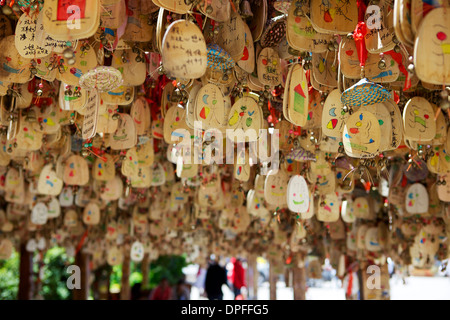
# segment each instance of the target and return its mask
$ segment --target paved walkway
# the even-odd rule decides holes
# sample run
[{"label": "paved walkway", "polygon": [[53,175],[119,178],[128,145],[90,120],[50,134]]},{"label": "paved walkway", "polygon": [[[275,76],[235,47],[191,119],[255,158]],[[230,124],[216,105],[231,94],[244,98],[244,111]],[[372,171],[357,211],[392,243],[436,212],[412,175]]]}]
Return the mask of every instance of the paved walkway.
[{"label": "paved walkway", "polygon": [[[450,300],[450,278],[440,277],[410,277],[406,279],[406,285],[403,285],[401,279],[395,278],[391,279],[391,300]],[[341,282],[336,281],[334,282],[324,282],[321,287],[313,288],[309,288],[306,294],[307,300],[345,300],[345,294],[343,289],[339,287]],[[293,293],[292,288],[286,288],[284,282],[278,282],[277,287],[277,300],[293,300]],[[258,291],[258,300],[269,300],[269,285],[267,282],[262,284]],[[224,300],[233,300],[233,294],[229,288],[225,286],[223,288],[224,296]],[[191,300],[206,299],[199,296],[199,292],[194,286],[192,289]]]}]

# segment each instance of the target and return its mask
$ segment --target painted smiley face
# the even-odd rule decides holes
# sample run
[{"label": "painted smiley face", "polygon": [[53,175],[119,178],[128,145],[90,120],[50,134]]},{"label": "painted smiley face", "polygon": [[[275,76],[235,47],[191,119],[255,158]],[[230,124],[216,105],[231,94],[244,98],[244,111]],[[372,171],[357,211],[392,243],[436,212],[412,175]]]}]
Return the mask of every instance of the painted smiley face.
[{"label": "painted smiley face", "polygon": [[156,119],[152,122],[152,134],[154,138],[159,139],[163,139],[163,120],[161,114],[158,114]]},{"label": "painted smiley face", "polygon": [[285,172],[280,169],[277,173],[270,171],[266,178],[264,192],[264,197],[269,204],[280,206],[286,204],[287,200],[286,196],[287,186],[289,178]]},{"label": "painted smiley face", "polygon": [[288,186],[287,195],[287,201],[289,209],[294,212],[301,213],[307,213],[309,206],[309,192],[307,184],[305,179],[301,176],[297,175],[292,177],[289,182]]},{"label": "painted smiley face", "polygon": [[141,125],[142,123],[143,122],[138,119],[141,117],[141,114],[144,114],[145,111],[143,106],[141,105],[139,105],[132,109],[134,110],[133,111],[132,116],[134,121],[137,125]]},{"label": "painted smiley face", "polygon": [[286,195],[286,190],[284,185],[283,184],[283,180],[281,177],[277,176],[276,176],[272,178],[274,179],[269,180],[272,182],[269,185],[271,195],[277,197],[282,197]]}]

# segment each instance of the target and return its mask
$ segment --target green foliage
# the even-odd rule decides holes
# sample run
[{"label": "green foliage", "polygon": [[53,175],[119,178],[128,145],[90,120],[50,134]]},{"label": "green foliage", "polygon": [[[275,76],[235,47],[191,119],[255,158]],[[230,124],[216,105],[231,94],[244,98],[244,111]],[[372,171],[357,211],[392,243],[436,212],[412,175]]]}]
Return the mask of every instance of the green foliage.
[{"label": "green foliage", "polygon": [[[43,260],[44,264],[44,270],[42,282],[42,288],[40,294],[47,300],[68,300],[72,299],[72,291],[67,288],[66,283],[70,275],[67,272],[67,266],[74,263],[73,258],[69,259],[67,256],[64,248],[57,247],[48,250],[45,255]],[[182,269],[188,265],[184,256],[165,255],[160,257],[155,261],[151,263],[149,275],[149,284],[143,284],[143,289],[156,287],[160,282],[163,277],[166,277],[171,285],[175,285],[183,276]],[[0,300],[13,300],[17,299],[18,288],[19,284],[19,275],[20,255],[15,251],[9,260],[0,260]],[[111,288],[111,292],[119,292],[122,274],[122,265],[113,267],[110,280]],[[131,263],[130,286],[132,287],[137,283],[142,283],[141,264]],[[34,271],[38,273],[38,264],[34,263]]]},{"label": "green foliage", "polygon": [[118,266],[113,266],[110,279],[110,291],[113,293],[119,292],[120,291],[122,272],[122,265],[116,265]]},{"label": "green foliage", "polygon": [[[67,264],[68,265],[73,263],[73,259],[68,259],[64,248],[52,248],[47,251],[44,257],[44,272],[42,282],[42,288],[40,294],[47,300],[63,300],[72,298],[72,292],[66,288],[66,282],[70,274],[66,273]],[[0,300],[16,300],[17,298],[20,275],[20,254],[14,251],[10,259],[6,260],[0,260]],[[33,270],[36,274],[38,271],[38,264],[35,260]],[[38,254],[34,257],[37,258]]]},{"label": "green foliage", "polygon": [[16,300],[17,298],[19,282],[19,274],[20,256],[15,250],[9,260],[0,260],[0,300]]},{"label": "green foliage", "polygon": [[68,300],[72,299],[72,291],[67,288],[66,282],[70,275],[67,272],[67,266],[74,263],[73,258],[69,259],[67,256],[64,248],[55,247],[47,251],[44,258],[44,277],[42,281],[42,288],[41,293],[45,300]]},{"label": "green foliage", "polygon": [[164,277],[168,279],[170,285],[175,285],[183,276],[182,269],[188,265],[185,256],[165,255],[164,256],[160,256],[157,260],[152,262],[150,267],[149,278],[149,287],[152,288],[156,287]]},{"label": "green foliage", "polygon": [[132,287],[137,283],[142,283],[143,278],[141,270],[141,263],[137,264],[133,262],[131,262],[131,272],[129,280],[130,280],[130,287]]},{"label": "green foliage", "polygon": [[[149,274],[149,284],[142,284],[142,289],[151,289],[157,286],[162,278],[166,277],[171,285],[175,285],[183,276],[182,269],[188,265],[184,256],[167,255],[161,256],[155,261],[151,263]],[[110,288],[111,292],[119,292],[120,290],[122,273],[122,266],[118,265],[113,267],[110,280]],[[130,287],[133,287],[137,283],[141,283],[143,279],[141,269],[142,271],[142,263],[136,264],[131,261],[130,270]]]}]

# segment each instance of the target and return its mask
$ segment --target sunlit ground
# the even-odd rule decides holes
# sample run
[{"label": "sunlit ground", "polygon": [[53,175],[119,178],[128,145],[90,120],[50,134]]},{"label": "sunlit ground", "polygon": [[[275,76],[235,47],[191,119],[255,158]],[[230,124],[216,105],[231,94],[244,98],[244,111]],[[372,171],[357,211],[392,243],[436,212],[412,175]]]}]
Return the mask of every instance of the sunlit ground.
[{"label": "sunlit ground", "polygon": [[[403,283],[401,278],[395,276],[390,280],[391,290],[391,300],[450,300],[450,278],[442,277],[410,277],[406,278],[406,284]],[[340,288],[340,281],[332,281],[330,282],[317,282],[318,287],[309,288],[306,295],[307,300],[345,300],[345,296],[344,289]],[[293,293],[292,288],[286,288],[285,283],[280,281],[277,285],[277,300],[293,300]],[[260,287],[258,291],[258,300],[269,300],[269,285],[266,281]],[[229,287],[223,286],[224,300],[233,300],[233,295]],[[191,300],[205,299],[204,297],[200,297],[198,289],[193,286],[191,294]]]}]

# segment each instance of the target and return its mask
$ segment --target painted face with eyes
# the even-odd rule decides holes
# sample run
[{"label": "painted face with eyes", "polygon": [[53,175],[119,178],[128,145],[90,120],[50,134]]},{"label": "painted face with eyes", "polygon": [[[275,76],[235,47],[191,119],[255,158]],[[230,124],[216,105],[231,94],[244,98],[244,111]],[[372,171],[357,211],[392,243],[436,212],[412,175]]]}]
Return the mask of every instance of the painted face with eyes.
[{"label": "painted face with eyes", "polygon": [[355,113],[349,117],[343,131],[343,141],[346,153],[350,155],[357,155],[363,157],[364,155],[368,156],[379,151],[381,135],[380,126],[377,118],[371,113],[366,111]]},{"label": "painted face with eyes", "polygon": [[[427,126],[427,121],[429,118],[429,114],[422,114],[421,110],[418,108],[413,106],[410,111],[410,117],[411,119],[409,123],[410,123],[411,127],[416,128],[416,124],[417,126],[417,130],[418,130],[423,133],[426,130]],[[411,120],[414,119],[414,121]]]},{"label": "painted face with eyes", "polygon": [[369,204],[366,198],[362,197],[359,197],[355,199],[354,204],[354,213],[357,218],[365,219],[369,217],[370,216],[369,205]]},{"label": "painted face with eyes", "polygon": [[419,97],[414,97],[409,100],[403,112],[404,124],[404,133],[406,138],[416,141],[427,141],[431,140],[435,137],[436,133],[436,123],[434,120],[434,111],[431,105],[425,98]]},{"label": "painted face with eyes", "polygon": [[253,128],[256,137],[245,136],[246,142],[251,141],[255,141],[254,139],[258,137],[259,131],[261,129],[262,117],[262,113],[260,108],[254,99],[249,97],[244,97],[236,102],[233,106],[230,112],[228,122],[228,128],[235,130],[243,129],[244,133]]},{"label": "painted face with eyes", "polygon": [[339,206],[338,199],[335,193],[330,193],[325,196],[322,201],[319,207],[318,215],[318,219],[321,221],[328,222],[333,222],[339,219]]},{"label": "painted face with eyes", "polygon": [[443,68],[449,65],[448,63],[450,58],[450,31],[449,26],[435,20],[434,24],[432,24],[430,32],[432,41],[435,46],[433,47],[432,54],[436,57],[438,57],[437,62],[437,66]]},{"label": "painted face with eyes", "polygon": [[221,128],[224,124],[224,114],[225,110],[224,103],[224,99],[221,90],[216,86],[212,84],[208,84],[201,88],[197,95],[196,100],[196,116],[198,120],[202,121],[205,130],[212,128]]},{"label": "painted face with eyes", "polygon": [[308,211],[309,205],[309,192],[308,187],[305,180],[302,176],[297,175],[297,176],[292,177],[288,184],[287,197],[288,206],[291,211],[299,213],[304,213]]},{"label": "painted face with eyes", "polygon": [[272,182],[273,182],[271,186],[270,184],[270,188],[272,189],[270,192],[272,196],[280,197],[284,195],[285,194],[284,187],[280,185],[281,180],[279,177],[275,177]]},{"label": "painted face with eyes", "polygon": [[[361,70],[360,63],[355,42],[351,40],[344,39],[340,45],[340,52],[339,50],[340,61],[342,61],[341,68],[341,72],[347,77],[352,78],[359,77]],[[377,60],[373,54],[368,54],[365,68],[367,69],[375,67],[376,64],[378,64]]]},{"label": "painted face with eyes", "polygon": [[153,121],[152,126],[152,134],[155,139],[163,139],[163,120],[161,114],[158,114],[156,120]]},{"label": "painted face with eyes", "polygon": [[259,80],[262,84],[271,86],[275,86],[281,83],[281,66],[280,59],[278,53],[274,49],[270,48],[264,48],[261,52],[258,58],[258,65],[257,63],[258,71],[258,76]]},{"label": "painted face with eyes", "polygon": [[286,196],[287,186],[289,178],[285,172],[280,170],[277,174],[271,174],[271,172],[267,175],[265,185],[265,191],[264,195],[266,200],[269,204],[281,206],[286,204],[287,200]]},{"label": "painted face with eyes", "polygon": [[139,262],[143,260],[144,256],[144,248],[143,244],[137,241],[133,243],[131,250],[131,257],[132,261],[137,262]]},{"label": "painted face with eyes", "polygon": [[90,202],[85,208],[83,214],[83,222],[87,225],[95,225],[99,223],[100,219],[100,210],[97,204],[93,202]]},{"label": "painted face with eyes", "polygon": [[417,37],[414,56],[417,76],[423,81],[435,84],[441,84],[448,83],[450,78],[450,12],[444,8],[435,8],[422,20]]},{"label": "painted face with eyes", "polygon": [[336,138],[341,137],[344,126],[349,114],[342,111],[343,106],[340,97],[340,91],[337,89],[331,92],[328,96],[326,100],[323,108],[322,119],[322,127],[323,133],[330,137],[334,137]]},{"label": "painted face with eyes", "polygon": [[406,194],[405,205],[406,210],[410,213],[422,214],[427,212],[429,207],[429,199],[428,192],[423,185],[419,183],[415,183],[409,187]]}]

